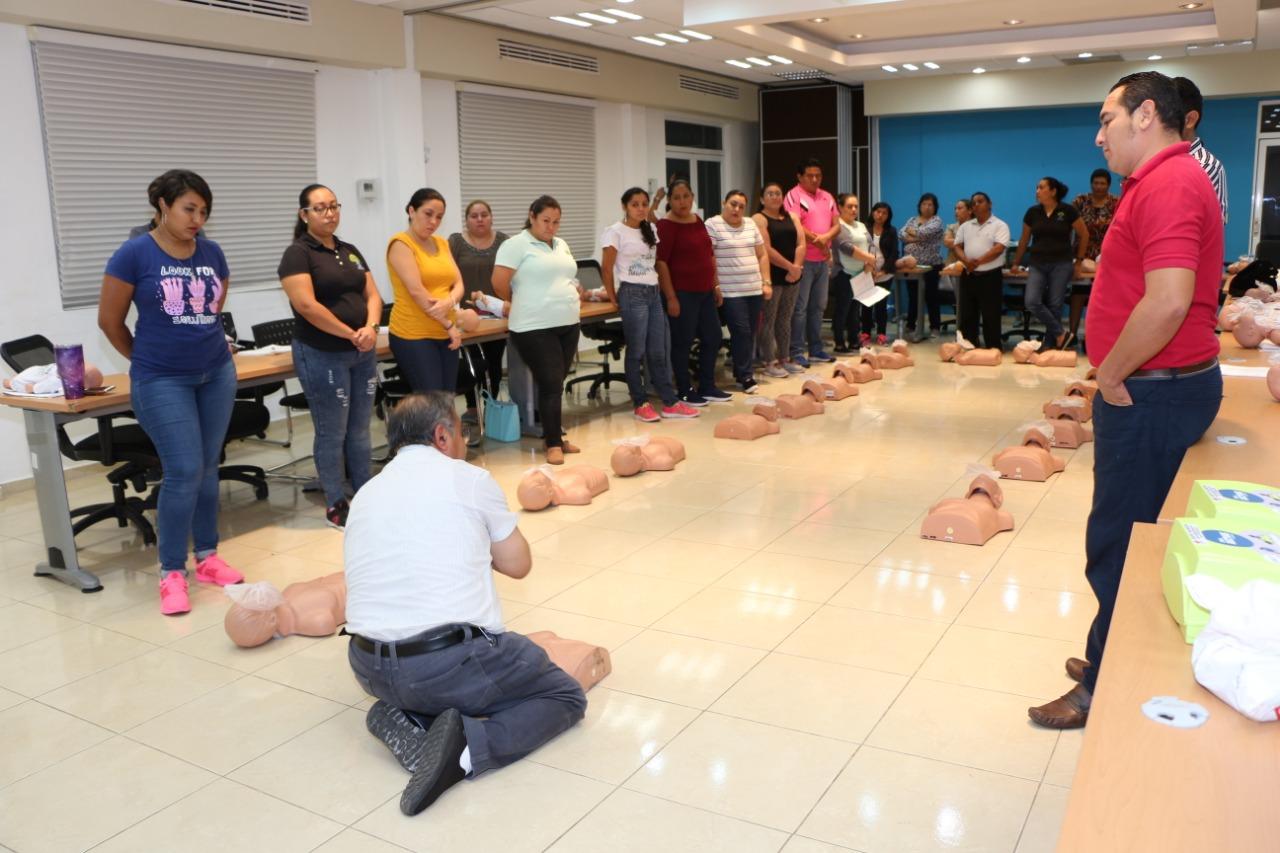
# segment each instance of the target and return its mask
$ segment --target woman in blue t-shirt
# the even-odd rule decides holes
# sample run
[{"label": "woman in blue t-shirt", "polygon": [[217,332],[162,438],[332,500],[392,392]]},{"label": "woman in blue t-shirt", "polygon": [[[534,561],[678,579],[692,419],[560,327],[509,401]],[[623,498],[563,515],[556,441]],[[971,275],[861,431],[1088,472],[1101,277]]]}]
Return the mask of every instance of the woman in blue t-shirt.
[{"label": "woman in blue t-shirt", "polygon": [[[130,361],[131,405],[139,421],[157,449],[164,475],[158,506],[161,612],[169,616],[190,611],[186,575],[188,541],[193,539],[197,581],[223,586],[241,582],[244,577],[217,555],[218,467],[236,391],[236,372],[219,318],[229,284],[228,266],[219,245],[198,235],[212,209],[212,192],[199,174],[174,169],[157,178],[152,201],[159,218],[153,230],[124,242],[107,263],[99,304],[99,326],[115,349]],[[125,323],[131,304],[138,312],[132,333]]]}]

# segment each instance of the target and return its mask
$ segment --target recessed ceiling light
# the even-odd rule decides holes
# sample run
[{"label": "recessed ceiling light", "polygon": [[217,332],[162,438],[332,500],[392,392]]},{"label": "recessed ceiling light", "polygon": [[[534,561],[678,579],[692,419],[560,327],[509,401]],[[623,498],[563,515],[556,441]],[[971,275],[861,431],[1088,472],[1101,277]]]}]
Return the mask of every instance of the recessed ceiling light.
[{"label": "recessed ceiling light", "polygon": [[633,40],[655,46],[666,47],[667,43],[659,39],[646,36],[632,36]]},{"label": "recessed ceiling light", "polygon": [[1158,54],[1154,54],[1147,57],[1147,61],[1157,61],[1162,60],[1163,56]]},{"label": "recessed ceiling light", "polygon": [[1244,40],[1237,43],[1241,46],[1248,46],[1253,44],[1252,40]]},{"label": "recessed ceiling light", "polygon": [[772,65],[769,61],[759,57],[747,57],[746,61],[755,65],[766,67]]},{"label": "recessed ceiling light", "polygon": [[972,70],[972,73],[977,74],[981,74],[986,73],[986,69],[982,67],[977,67]]},{"label": "recessed ceiling light", "polygon": [[1195,50],[1199,49],[1199,45],[1188,45],[1187,50]]},{"label": "recessed ceiling light", "polygon": [[726,60],[726,63],[734,66],[740,68],[746,69],[750,69],[753,67],[750,64],[740,60],[735,59]]},{"label": "recessed ceiling light", "polygon": [[1025,64],[1031,62],[1031,58],[1027,56],[1018,57],[1016,61],[1020,64]]},{"label": "recessed ceiling light", "polygon": [[644,18],[637,14],[625,10],[609,9],[603,10],[606,14],[632,21],[642,20]]},{"label": "recessed ceiling light", "polygon": [[828,22],[828,18],[824,17],[817,17],[815,18],[810,18],[810,22],[819,24]]},{"label": "recessed ceiling light", "polygon": [[628,4],[634,2],[634,0],[615,0],[615,2]]},{"label": "recessed ceiling light", "polygon": [[1083,59],[1088,59],[1093,57],[1093,54],[1090,52],[1082,52],[1078,54],[1078,58]]},{"label": "recessed ceiling light", "polygon": [[862,33],[856,33],[851,36],[856,40],[860,40],[864,38],[864,34]]},{"label": "recessed ceiling light", "polygon": [[664,32],[660,32],[655,34],[659,38],[678,43],[688,43],[690,40],[684,37]]},{"label": "recessed ceiling light", "polygon": [[580,27],[591,27],[592,23],[575,18],[563,16],[551,16],[549,19],[562,23]]},{"label": "recessed ceiling light", "polygon": [[881,66],[884,71],[892,73],[896,73],[898,70],[898,68],[892,65],[885,64]]},{"label": "recessed ceiling light", "polygon": [[1180,4],[1179,8],[1186,10],[1193,10],[1199,8],[1205,4],[1198,2],[1190,2],[1186,3]]},{"label": "recessed ceiling light", "polygon": [[1003,20],[1004,25],[1011,26],[1015,26],[1024,22],[1020,19],[1009,19],[1004,21]]},{"label": "recessed ceiling light", "polygon": [[713,37],[697,31],[686,29],[678,31],[682,34],[700,40],[712,40]]},{"label": "recessed ceiling light", "polygon": [[930,61],[931,62],[925,62],[924,65],[927,69],[933,70],[937,70],[941,67],[938,64]]},{"label": "recessed ceiling light", "polygon": [[768,55],[768,59],[769,59],[779,64],[786,65],[793,64],[793,61],[785,57],[778,55]]},{"label": "recessed ceiling light", "polygon": [[903,63],[902,67],[909,71],[917,71],[920,69],[917,65],[910,63]]},{"label": "recessed ceiling light", "polygon": [[1223,42],[1219,42],[1214,44],[1215,49],[1216,48],[1220,48],[1225,47],[1225,43]]},{"label": "recessed ceiling light", "polygon": [[577,16],[596,22],[608,24],[613,24],[618,23],[616,19],[598,13],[590,12],[580,12]]}]

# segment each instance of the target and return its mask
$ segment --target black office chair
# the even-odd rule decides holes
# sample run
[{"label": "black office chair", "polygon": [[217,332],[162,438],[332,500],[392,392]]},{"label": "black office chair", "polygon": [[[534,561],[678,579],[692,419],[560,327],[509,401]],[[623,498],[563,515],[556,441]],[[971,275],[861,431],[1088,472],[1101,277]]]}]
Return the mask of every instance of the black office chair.
[{"label": "black office chair", "polygon": [[[378,362],[375,373],[376,381],[374,407],[376,418],[385,421],[388,413],[397,403],[412,391],[408,383],[404,378],[397,363],[393,360]],[[389,326],[394,302],[384,303],[380,322],[380,326]]]},{"label": "black office chair", "polygon": [[[611,361],[620,361],[625,347],[625,341],[621,322],[596,321],[582,324],[581,331],[586,338],[602,342],[595,349],[602,357],[600,361],[583,361],[579,357],[578,368],[584,365],[600,367],[598,372],[579,376],[575,368],[575,377],[565,384],[565,394],[571,393],[573,385],[589,382],[588,399],[597,399],[601,385],[607,388],[615,381],[625,381],[624,375],[611,371]],[[580,260],[578,264],[578,280],[584,291],[604,286],[599,263],[594,260]]]},{"label": "black office chair", "polygon": [[[259,347],[277,345],[286,347],[291,346],[295,328],[295,319],[289,318],[256,324],[251,328],[254,344]],[[292,411],[309,411],[309,404],[304,392],[288,393],[287,383],[282,382],[281,387],[285,392],[279,401],[286,413],[287,440],[283,446],[291,446],[293,435]],[[266,470],[266,476],[311,484],[314,478],[280,472],[297,463],[311,458],[311,453]]]},{"label": "black office chair", "polygon": [[[127,495],[127,487],[131,485],[140,494],[147,494],[146,470],[160,466],[158,455],[150,439],[138,423],[114,425],[113,420],[117,415],[96,417],[97,433],[74,443],[61,423],[57,427],[58,447],[63,455],[75,461],[94,461],[112,469],[106,476],[112,488],[112,502],[93,504],[71,510],[72,528],[74,536],[98,522],[114,519],[120,528],[133,523],[147,546],[156,542],[155,530],[142,511],[154,506],[154,489],[149,499]],[[0,344],[0,356],[9,367],[19,372],[33,366],[51,364],[55,361],[53,344],[42,335],[33,335]]]}]

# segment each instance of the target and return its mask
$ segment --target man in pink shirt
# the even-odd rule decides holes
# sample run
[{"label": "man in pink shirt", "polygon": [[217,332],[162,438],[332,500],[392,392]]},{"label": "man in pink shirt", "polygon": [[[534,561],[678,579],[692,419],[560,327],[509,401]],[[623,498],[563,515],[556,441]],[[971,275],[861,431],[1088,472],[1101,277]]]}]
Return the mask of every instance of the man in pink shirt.
[{"label": "man in pink shirt", "polygon": [[[803,367],[808,367],[810,362],[834,362],[835,358],[824,351],[821,336],[821,324],[827,302],[830,249],[831,242],[840,229],[838,209],[833,196],[821,188],[823,175],[820,160],[809,158],[798,165],[797,184],[784,197],[784,209],[798,217],[804,230],[807,245],[803,272],[797,284],[797,299],[794,311],[790,357],[791,361]],[[808,358],[803,357],[807,340]]]}]

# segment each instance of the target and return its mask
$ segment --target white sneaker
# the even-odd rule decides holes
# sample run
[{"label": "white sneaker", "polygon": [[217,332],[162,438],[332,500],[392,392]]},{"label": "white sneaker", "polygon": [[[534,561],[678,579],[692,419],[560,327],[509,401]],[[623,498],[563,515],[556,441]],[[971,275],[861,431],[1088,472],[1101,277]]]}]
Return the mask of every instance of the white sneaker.
[{"label": "white sneaker", "polygon": [[785,378],[790,375],[787,371],[776,363],[772,363],[763,369],[766,376],[777,378]]}]

